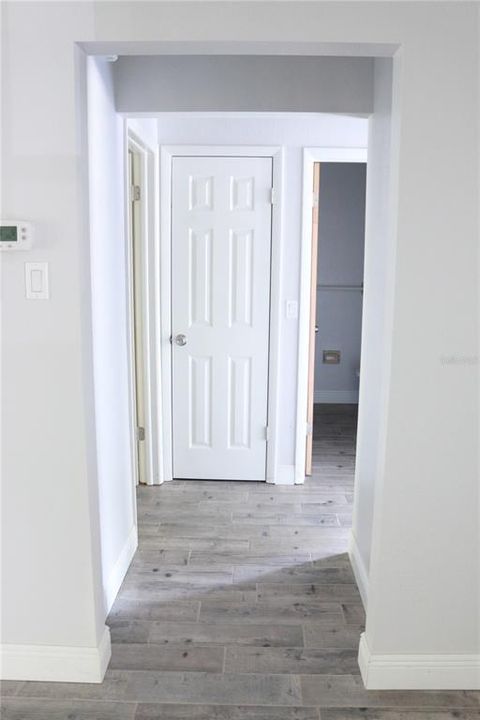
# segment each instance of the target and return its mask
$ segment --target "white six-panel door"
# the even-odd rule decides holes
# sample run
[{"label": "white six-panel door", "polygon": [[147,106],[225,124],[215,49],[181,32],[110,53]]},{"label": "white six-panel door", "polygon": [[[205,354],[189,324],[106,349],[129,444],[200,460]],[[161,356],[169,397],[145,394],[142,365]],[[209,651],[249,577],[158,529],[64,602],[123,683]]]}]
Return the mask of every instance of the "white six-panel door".
[{"label": "white six-panel door", "polygon": [[270,285],[272,159],[249,157],[174,157],[172,171],[172,304],[173,477],[178,478],[245,480],[264,481],[266,476],[266,442],[268,378]]}]

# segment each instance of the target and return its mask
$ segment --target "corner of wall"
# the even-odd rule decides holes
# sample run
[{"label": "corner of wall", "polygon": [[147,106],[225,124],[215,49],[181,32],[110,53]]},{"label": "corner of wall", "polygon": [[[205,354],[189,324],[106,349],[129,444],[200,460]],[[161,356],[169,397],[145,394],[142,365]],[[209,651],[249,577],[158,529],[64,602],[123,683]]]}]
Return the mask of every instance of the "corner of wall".
[{"label": "corner of wall", "polygon": [[121,551],[107,578],[104,583],[104,602],[106,615],[108,614],[115,600],[132,560],[138,546],[138,535],[136,525],[134,525],[131,530]]},{"label": "corner of wall", "polygon": [[360,640],[358,660],[362,678],[365,688],[369,690],[480,690],[480,655],[398,655],[392,654],[384,655],[372,653],[364,632]]},{"label": "corner of wall", "polygon": [[17,645],[5,644],[0,646],[1,668],[1,680],[56,682],[89,683],[102,683],[111,655],[111,647],[110,630],[106,625],[101,638],[97,647],[81,647],[34,645]]},{"label": "corner of wall", "polygon": [[350,535],[349,548],[349,556],[351,565],[360,594],[365,611],[367,613],[369,586],[369,574],[359,549],[353,530]]}]

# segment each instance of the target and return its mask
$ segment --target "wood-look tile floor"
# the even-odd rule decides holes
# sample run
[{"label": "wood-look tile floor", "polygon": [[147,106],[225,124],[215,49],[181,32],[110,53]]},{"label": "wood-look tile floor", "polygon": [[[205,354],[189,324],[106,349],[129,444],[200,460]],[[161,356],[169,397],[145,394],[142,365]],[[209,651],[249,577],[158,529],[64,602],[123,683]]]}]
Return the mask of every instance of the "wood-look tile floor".
[{"label": "wood-look tile floor", "polygon": [[2,720],[352,720],[480,720],[480,692],[381,692],[364,690],[357,665],[357,648],[365,616],[346,553],[352,506],[356,418],[354,406],[316,406],[313,475],[302,487],[277,487],[265,484],[192,481],[175,482],[156,488],[138,488],[139,548],[109,617],[113,646],[112,659],[103,684],[3,683]]}]

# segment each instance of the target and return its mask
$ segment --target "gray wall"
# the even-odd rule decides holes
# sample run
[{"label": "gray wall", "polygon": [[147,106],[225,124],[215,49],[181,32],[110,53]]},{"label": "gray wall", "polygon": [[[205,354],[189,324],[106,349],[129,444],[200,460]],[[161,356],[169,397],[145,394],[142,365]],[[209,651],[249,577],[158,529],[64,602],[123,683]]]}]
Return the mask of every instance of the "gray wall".
[{"label": "gray wall", "polygon": [[[363,284],[363,267],[365,218],[366,165],[362,163],[322,163],[320,179],[318,265],[317,286],[317,323],[315,375],[315,402],[358,402],[358,381],[356,371],[360,366],[362,291],[342,288],[342,286],[357,287]],[[337,365],[322,364],[322,350],[340,350],[341,362]],[[325,289],[326,284],[336,289]]]},{"label": "gray wall", "polygon": [[371,113],[373,105],[373,60],[369,58],[270,56],[122,56],[114,65],[116,109],[124,112],[209,111],[332,112]]}]

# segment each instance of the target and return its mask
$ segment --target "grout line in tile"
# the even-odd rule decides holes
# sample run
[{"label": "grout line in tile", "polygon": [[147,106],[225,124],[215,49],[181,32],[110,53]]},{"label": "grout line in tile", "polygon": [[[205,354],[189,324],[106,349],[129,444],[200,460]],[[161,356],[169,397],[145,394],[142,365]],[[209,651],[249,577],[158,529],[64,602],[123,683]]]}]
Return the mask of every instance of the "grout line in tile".
[{"label": "grout line in tile", "polygon": [[292,677],[296,678],[298,682],[299,693],[300,699],[300,706],[304,706],[303,694],[303,690],[302,686],[301,677],[300,675],[293,675]]},{"label": "grout line in tile", "polygon": [[[113,702],[118,704],[127,705],[131,705],[136,714],[138,706],[142,701],[134,701],[124,698],[112,699],[108,697],[86,697],[73,697],[72,702],[86,705],[92,702],[99,705],[106,705]],[[5,700],[34,701],[32,700],[42,701],[56,699],[51,697],[40,695],[30,694],[25,695],[13,695],[1,697],[1,701]],[[68,699],[59,697],[60,702],[66,702]],[[51,684],[57,681],[39,681]],[[22,715],[22,720],[31,720],[25,716]],[[29,684],[36,681],[25,681],[25,684]],[[135,715],[131,715],[131,720],[134,720]],[[143,671],[127,671],[130,672],[145,672]],[[114,672],[124,672],[126,671],[120,670]],[[76,715],[71,717],[78,717]]]}]

